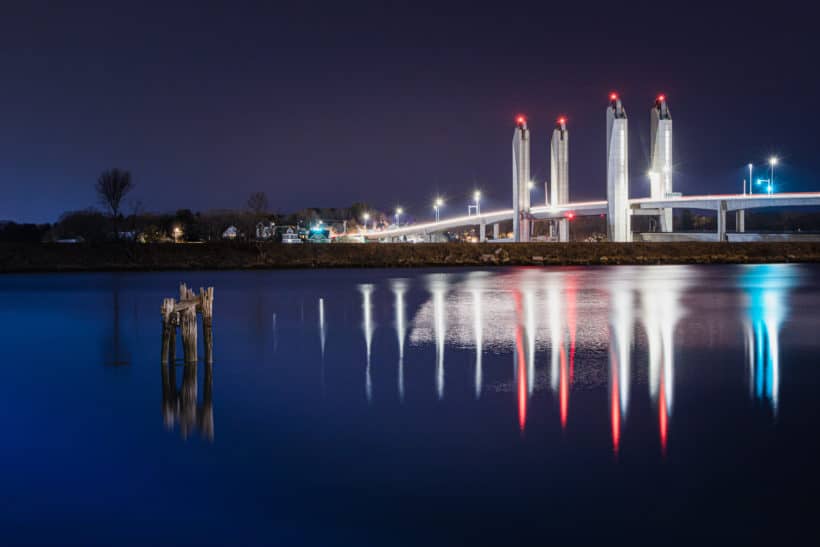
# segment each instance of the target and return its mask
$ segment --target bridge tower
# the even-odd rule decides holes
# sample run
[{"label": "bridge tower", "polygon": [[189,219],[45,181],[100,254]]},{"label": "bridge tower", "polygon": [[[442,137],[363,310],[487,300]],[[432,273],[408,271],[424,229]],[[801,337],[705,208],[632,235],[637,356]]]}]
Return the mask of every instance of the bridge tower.
[{"label": "bridge tower", "polygon": [[529,187],[530,177],[530,135],[524,115],[519,115],[516,119],[516,126],[512,142],[512,155],[513,163],[512,167],[513,189],[513,230],[515,242],[528,242],[530,237],[530,191]]},{"label": "bridge tower", "polygon": [[[672,145],[672,118],[664,95],[659,95],[651,110],[651,166],[649,174],[651,185],[651,198],[659,200],[664,199],[673,192],[672,175],[673,156]],[[673,232],[673,212],[671,208],[660,209],[660,228],[662,232]]]},{"label": "bridge tower", "polygon": [[[551,172],[549,205],[556,206],[565,204],[569,202],[569,156],[568,141],[569,137],[566,125],[566,118],[560,117],[557,122],[552,135],[550,150],[550,166]],[[557,221],[558,229],[558,238],[560,242],[569,242],[569,226],[568,219],[563,218]]]},{"label": "bridge tower", "polygon": [[631,241],[630,213],[628,200],[629,194],[628,149],[628,119],[620,99],[616,93],[611,93],[607,112],[607,228],[609,241],[626,242]]}]

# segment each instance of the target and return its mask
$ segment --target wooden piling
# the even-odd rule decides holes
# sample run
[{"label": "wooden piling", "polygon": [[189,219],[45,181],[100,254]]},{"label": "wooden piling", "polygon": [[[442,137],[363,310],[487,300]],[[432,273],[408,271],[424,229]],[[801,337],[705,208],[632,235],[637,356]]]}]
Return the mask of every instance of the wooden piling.
[{"label": "wooden piling", "polygon": [[189,305],[180,311],[180,318],[183,347],[184,362],[188,364],[197,362],[197,318],[195,306]]},{"label": "wooden piling", "polygon": [[172,353],[171,345],[175,345],[175,329],[172,323],[172,317],[175,305],[174,299],[170,298],[163,299],[161,308],[162,322],[161,364],[167,364]]},{"label": "wooden piling", "polygon": [[182,282],[179,287],[180,301],[176,302],[170,298],[163,299],[161,309],[163,324],[161,355],[161,362],[165,364],[169,363],[173,364],[175,360],[176,338],[176,326],[180,327],[182,339],[184,363],[188,364],[197,362],[197,314],[202,314],[206,363],[213,363],[213,341],[212,330],[214,290],[212,286],[207,289],[201,288],[198,296]]},{"label": "wooden piling", "polygon": [[213,363],[213,342],[212,329],[214,288],[209,286],[207,290],[201,287],[200,290],[200,305],[203,321],[204,347],[206,363]]}]

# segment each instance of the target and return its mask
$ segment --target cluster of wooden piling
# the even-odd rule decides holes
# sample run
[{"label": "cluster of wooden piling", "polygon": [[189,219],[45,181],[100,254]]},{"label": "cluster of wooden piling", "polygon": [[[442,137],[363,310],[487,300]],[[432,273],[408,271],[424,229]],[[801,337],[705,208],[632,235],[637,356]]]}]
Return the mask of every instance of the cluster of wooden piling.
[{"label": "cluster of wooden piling", "polygon": [[181,330],[184,363],[189,364],[198,362],[197,347],[197,314],[201,314],[203,327],[205,358],[206,363],[213,363],[213,343],[212,330],[214,289],[210,286],[208,289],[200,288],[200,293],[196,294],[184,284],[180,284],[178,302],[171,298],[163,299],[161,309],[163,329],[162,336],[161,363],[166,364],[176,362],[176,335],[177,329]]}]

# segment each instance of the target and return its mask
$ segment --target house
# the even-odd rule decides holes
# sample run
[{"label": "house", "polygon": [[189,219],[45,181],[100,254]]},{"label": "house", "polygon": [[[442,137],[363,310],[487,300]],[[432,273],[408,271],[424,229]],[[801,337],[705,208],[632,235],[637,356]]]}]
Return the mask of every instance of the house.
[{"label": "house", "polygon": [[221,234],[223,239],[233,240],[237,238],[239,234],[239,229],[235,226],[231,225]]},{"label": "house", "polygon": [[275,222],[271,221],[262,221],[256,224],[256,238],[266,240],[273,238],[276,234],[276,226]]}]

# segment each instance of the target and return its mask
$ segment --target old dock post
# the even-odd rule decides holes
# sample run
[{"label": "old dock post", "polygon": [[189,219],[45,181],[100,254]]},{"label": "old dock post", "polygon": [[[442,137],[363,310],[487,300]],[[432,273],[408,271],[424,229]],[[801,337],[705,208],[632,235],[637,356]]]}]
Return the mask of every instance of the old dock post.
[{"label": "old dock post", "polygon": [[184,284],[180,284],[179,291],[180,298],[178,303],[171,298],[163,299],[161,310],[163,324],[161,354],[161,364],[175,363],[176,333],[178,325],[182,334],[183,358],[186,364],[196,363],[198,359],[197,350],[197,314],[202,313],[205,348],[205,363],[213,363],[213,340],[212,336],[213,302],[214,288],[209,286],[208,290],[201,288],[198,296]]}]

